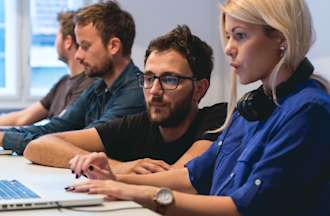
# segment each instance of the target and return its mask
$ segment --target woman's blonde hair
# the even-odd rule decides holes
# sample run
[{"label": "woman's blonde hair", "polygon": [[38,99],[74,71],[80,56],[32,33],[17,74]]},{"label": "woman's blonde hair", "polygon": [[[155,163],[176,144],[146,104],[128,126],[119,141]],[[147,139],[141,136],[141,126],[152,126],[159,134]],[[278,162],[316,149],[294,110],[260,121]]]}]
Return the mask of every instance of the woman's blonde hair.
[{"label": "woman's blonde hair", "polygon": [[[271,29],[280,32],[283,36],[285,40],[286,48],[282,55],[280,60],[274,68],[271,74],[271,88],[273,96],[273,100],[277,103],[276,91],[275,91],[278,74],[281,68],[284,66],[294,71],[305,57],[314,41],[314,32],[310,12],[304,0],[228,0],[220,7],[222,11],[221,18],[221,22],[222,26],[221,31],[223,45],[225,46],[227,42],[227,38],[225,36],[225,14],[229,15],[241,21],[249,23],[263,26],[265,30],[265,34]],[[226,120],[224,124],[218,131],[222,131],[230,123],[231,117],[236,105],[237,78],[236,74],[232,73],[231,88]],[[320,81],[329,90],[327,81],[313,74],[312,77]]]}]

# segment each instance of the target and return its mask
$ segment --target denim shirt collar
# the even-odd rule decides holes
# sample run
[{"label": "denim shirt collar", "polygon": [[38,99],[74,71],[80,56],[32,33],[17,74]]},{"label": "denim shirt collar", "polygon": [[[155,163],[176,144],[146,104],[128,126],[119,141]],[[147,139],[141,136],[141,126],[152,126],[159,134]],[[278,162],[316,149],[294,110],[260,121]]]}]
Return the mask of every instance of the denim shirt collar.
[{"label": "denim shirt collar", "polygon": [[107,87],[106,83],[101,79],[99,84],[95,90],[95,93],[98,95],[104,94],[104,92],[112,92],[112,93],[126,85],[127,83],[133,79],[136,79],[137,74],[139,71],[139,69],[135,65],[132,60],[131,60],[124,70],[114,82],[110,87]]}]

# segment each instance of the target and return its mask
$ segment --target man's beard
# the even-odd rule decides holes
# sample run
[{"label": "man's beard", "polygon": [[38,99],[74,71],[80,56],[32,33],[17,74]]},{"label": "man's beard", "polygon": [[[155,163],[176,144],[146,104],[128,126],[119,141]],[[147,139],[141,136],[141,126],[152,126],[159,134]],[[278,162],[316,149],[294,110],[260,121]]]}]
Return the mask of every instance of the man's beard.
[{"label": "man's beard", "polygon": [[85,67],[85,74],[90,77],[92,78],[95,77],[102,77],[106,74],[112,73],[113,71],[113,62],[111,58],[108,58],[101,67],[92,67],[89,65],[83,64]]},{"label": "man's beard", "polygon": [[62,55],[58,55],[58,60],[59,60],[65,63],[66,64],[68,64],[68,58],[66,58],[66,57]]},{"label": "man's beard", "polygon": [[[182,123],[183,119],[184,121],[190,113],[192,108],[192,103],[193,91],[191,91],[182,101],[178,102],[174,108],[173,109],[169,108],[170,109],[168,115],[165,117],[163,117],[155,119],[152,118],[150,107],[152,105],[148,104],[147,108],[148,112],[148,117],[151,122],[156,124],[164,128],[168,128],[175,127]],[[154,102],[162,102],[162,98],[160,97],[156,97],[151,100]]]}]

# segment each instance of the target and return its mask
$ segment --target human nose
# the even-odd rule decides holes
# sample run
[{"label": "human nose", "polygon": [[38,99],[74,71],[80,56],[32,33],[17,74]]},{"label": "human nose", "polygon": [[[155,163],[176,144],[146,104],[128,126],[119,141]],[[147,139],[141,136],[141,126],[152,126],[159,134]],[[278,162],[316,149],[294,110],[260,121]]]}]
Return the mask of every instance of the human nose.
[{"label": "human nose", "polygon": [[152,94],[158,94],[163,91],[162,85],[159,78],[155,78],[155,79],[152,84],[152,86],[149,92]]},{"label": "human nose", "polygon": [[74,56],[77,61],[82,62],[84,58],[83,52],[82,51],[80,47],[78,47],[77,52],[76,50],[75,56]]},{"label": "human nose", "polygon": [[232,40],[230,39],[229,39],[226,44],[225,47],[224,51],[226,55],[232,58],[234,58],[236,56],[237,52],[237,50]]}]

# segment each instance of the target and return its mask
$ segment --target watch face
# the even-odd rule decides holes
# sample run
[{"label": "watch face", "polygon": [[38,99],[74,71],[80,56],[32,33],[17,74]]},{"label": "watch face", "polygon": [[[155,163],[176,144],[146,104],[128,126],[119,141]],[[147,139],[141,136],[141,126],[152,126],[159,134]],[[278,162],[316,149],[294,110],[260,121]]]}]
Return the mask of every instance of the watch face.
[{"label": "watch face", "polygon": [[159,204],[164,205],[168,205],[172,203],[173,201],[173,196],[172,192],[168,189],[164,188],[161,188],[159,192],[157,194],[157,200]]}]

